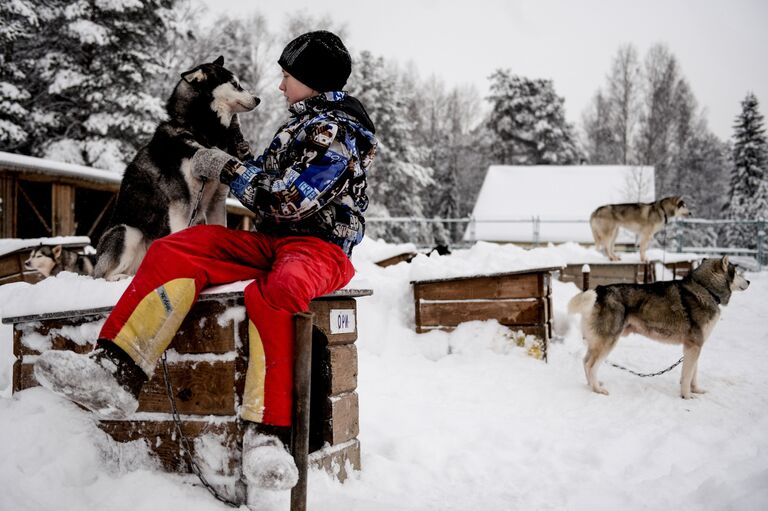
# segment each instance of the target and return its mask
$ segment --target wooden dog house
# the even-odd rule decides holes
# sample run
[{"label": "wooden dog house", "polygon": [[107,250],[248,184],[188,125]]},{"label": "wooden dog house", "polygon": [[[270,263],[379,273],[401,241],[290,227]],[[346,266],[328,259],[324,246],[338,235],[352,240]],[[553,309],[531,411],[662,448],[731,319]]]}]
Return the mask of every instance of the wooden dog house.
[{"label": "wooden dog house", "polygon": [[[203,292],[186,318],[168,350],[168,368],[173,393],[185,436],[189,438],[193,456],[206,473],[208,481],[228,498],[240,503],[245,502],[246,489],[240,477],[241,424],[237,417],[237,409],[242,399],[247,365],[247,326],[242,291],[215,293]],[[359,470],[361,466],[359,431],[359,405],[357,392],[356,297],[371,295],[370,290],[342,290],[312,301],[309,309],[313,313],[311,341],[311,390],[309,426],[309,464],[326,469],[340,480],[346,479],[349,469]],[[51,349],[71,350],[82,353],[90,351],[94,345],[71,336],[81,327],[92,323],[96,329],[112,308],[111,307],[5,318],[2,322],[13,324],[14,334],[13,393],[38,385],[33,375],[33,364],[39,350],[41,336],[49,342]],[[185,458],[176,437],[161,364],[141,391],[138,413],[126,420],[101,421],[101,428],[119,442],[143,439],[165,469],[173,472],[190,473],[192,468]],[[199,449],[212,442],[224,449]],[[37,340],[35,344],[27,342],[28,336]],[[211,458],[211,452],[226,453]]]},{"label": "wooden dog house", "polygon": [[493,319],[515,331],[519,330],[541,340],[543,357],[546,361],[547,345],[552,336],[552,272],[560,268],[548,267],[511,272],[411,282],[414,295],[416,332],[422,333],[437,329],[450,331],[462,322]]}]

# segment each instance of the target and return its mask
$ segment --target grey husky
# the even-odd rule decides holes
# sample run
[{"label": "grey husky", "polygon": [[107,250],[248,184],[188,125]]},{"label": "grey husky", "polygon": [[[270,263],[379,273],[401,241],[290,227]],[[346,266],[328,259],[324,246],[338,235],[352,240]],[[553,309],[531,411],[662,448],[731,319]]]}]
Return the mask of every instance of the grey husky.
[{"label": "grey husky", "polygon": [[652,237],[657,232],[664,227],[670,218],[688,216],[690,212],[681,196],[670,196],[651,203],[636,203],[612,204],[601,206],[592,213],[590,219],[590,225],[597,250],[603,247],[607,256],[611,261],[618,261],[619,257],[614,252],[614,244],[620,227],[640,235],[639,241],[641,261],[646,262],[646,251]]},{"label": "grey husky", "polygon": [[45,277],[55,276],[62,271],[66,271],[83,275],[91,275],[94,269],[93,264],[89,256],[70,250],[64,248],[60,245],[54,246],[42,245],[32,250],[29,257],[24,263],[25,268],[29,270],[35,270]]},{"label": "grey husky", "polygon": [[619,337],[634,333],[666,343],[682,344],[684,357],[681,381],[681,396],[688,400],[693,394],[706,392],[697,384],[697,363],[702,348],[720,316],[720,305],[727,305],[733,291],[746,289],[750,284],[725,257],[721,259],[706,259],[692,272],[681,280],[656,282],[651,284],[617,284],[602,286],[579,294],[572,298],[568,305],[569,313],[579,313],[582,317],[582,333],[588,348],[583,362],[587,381],[594,392],[608,395],[607,391],[597,377],[598,368],[614,347]]},{"label": "grey husky", "polygon": [[149,143],[140,149],[125,171],[110,225],[98,242],[94,277],[115,280],[135,273],[151,242],[170,233],[179,231],[193,224],[205,223],[226,225],[225,201],[229,191],[228,186],[216,182],[203,185],[203,181],[196,177],[191,161],[198,151],[214,148],[223,150],[240,159],[248,155],[249,149],[242,136],[236,114],[252,110],[261,101],[242,87],[233,73],[224,67],[224,57],[219,57],[213,62],[203,64],[183,73],[166,105],[169,119],[159,125]]}]

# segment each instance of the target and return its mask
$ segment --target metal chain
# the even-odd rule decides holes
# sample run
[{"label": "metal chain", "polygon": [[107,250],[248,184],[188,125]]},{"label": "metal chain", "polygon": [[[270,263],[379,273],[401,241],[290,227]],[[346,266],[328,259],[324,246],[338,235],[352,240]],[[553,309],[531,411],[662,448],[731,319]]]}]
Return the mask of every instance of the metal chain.
[{"label": "metal chain", "polygon": [[240,505],[228,499],[220,494],[207,480],[192,455],[188,438],[184,435],[180,418],[178,413],[166,363],[166,352],[163,352],[161,359],[166,390],[171,406],[176,432],[179,437],[179,444],[188,462],[193,473],[197,476],[204,487],[219,501],[233,508],[239,508]]},{"label": "metal chain", "polygon": [[654,373],[639,373],[635,371],[615,363],[607,361],[608,364],[614,367],[628,372],[637,376],[644,377],[649,377],[658,376],[666,373],[670,371],[680,364],[683,361],[684,357],[681,357],[679,360],[669,367]]}]

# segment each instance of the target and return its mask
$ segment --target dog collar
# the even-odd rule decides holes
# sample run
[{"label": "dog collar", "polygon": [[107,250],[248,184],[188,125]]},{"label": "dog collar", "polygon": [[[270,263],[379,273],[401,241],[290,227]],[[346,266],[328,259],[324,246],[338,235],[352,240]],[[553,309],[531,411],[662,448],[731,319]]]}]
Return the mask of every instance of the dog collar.
[{"label": "dog collar", "polygon": [[693,279],[693,280],[706,290],[712,297],[716,302],[719,306],[722,302],[722,299],[716,294],[710,290],[707,286],[700,282],[695,279]]}]

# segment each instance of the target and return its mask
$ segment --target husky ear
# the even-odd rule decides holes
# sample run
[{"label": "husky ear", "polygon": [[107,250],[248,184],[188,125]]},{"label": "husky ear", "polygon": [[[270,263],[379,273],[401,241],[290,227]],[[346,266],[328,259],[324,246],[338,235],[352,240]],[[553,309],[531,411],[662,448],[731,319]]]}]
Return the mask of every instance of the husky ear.
[{"label": "husky ear", "polygon": [[55,259],[57,259],[61,256],[62,250],[62,245],[59,245],[52,248],[52,251]]},{"label": "husky ear", "polygon": [[224,58],[223,56],[219,56],[216,60],[213,61],[213,64],[216,65],[224,67]]},{"label": "husky ear", "polygon": [[181,74],[182,79],[188,83],[193,84],[201,82],[205,79],[205,73],[200,68],[196,68],[185,72]]},{"label": "husky ear", "polygon": [[723,271],[727,271],[728,270],[729,262],[728,256],[726,255],[721,259],[721,263]]}]

